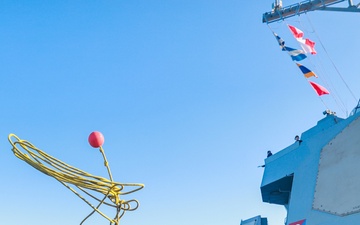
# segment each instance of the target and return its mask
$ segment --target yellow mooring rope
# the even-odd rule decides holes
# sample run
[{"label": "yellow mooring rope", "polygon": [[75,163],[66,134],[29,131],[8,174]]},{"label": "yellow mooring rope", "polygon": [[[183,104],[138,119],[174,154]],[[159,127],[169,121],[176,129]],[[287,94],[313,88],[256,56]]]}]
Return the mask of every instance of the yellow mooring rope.
[{"label": "yellow mooring rope", "polygon": [[[123,183],[114,182],[108,164],[105,154],[101,146],[100,149],[104,159],[104,163],[108,171],[110,180],[99,176],[95,176],[67,164],[53,157],[42,151],[26,140],[22,140],[14,134],[10,134],[8,138],[15,156],[22,160],[43,173],[56,179],[89,205],[93,210],[79,225],[83,224],[93,213],[97,212],[105,218],[110,221],[110,225],[119,225],[119,221],[126,211],[132,211],[137,209],[140,203],[135,199],[125,201],[120,198],[121,195],[126,195],[142,189],[145,185],[141,184]],[[116,216],[112,219],[99,210],[100,205],[106,205],[116,209]],[[73,187],[75,187],[94,199],[99,202],[96,206],[93,205],[76,191]],[[105,196],[101,199],[100,199],[90,193],[92,191],[100,193]],[[107,199],[111,201],[104,201]]]}]

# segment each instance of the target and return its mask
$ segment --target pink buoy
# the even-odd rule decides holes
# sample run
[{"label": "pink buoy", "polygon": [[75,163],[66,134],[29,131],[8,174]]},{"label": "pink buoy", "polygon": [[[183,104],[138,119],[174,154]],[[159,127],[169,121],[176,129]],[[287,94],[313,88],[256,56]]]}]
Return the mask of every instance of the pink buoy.
[{"label": "pink buoy", "polygon": [[97,148],[102,146],[104,142],[104,136],[102,135],[103,134],[97,131],[95,131],[90,134],[88,139],[89,143],[92,147]]}]

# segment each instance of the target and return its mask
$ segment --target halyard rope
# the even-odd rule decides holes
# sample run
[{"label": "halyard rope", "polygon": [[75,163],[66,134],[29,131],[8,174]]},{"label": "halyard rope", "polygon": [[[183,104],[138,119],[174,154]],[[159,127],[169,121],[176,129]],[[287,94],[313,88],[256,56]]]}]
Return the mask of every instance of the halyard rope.
[{"label": "halyard rope", "polygon": [[[95,176],[67,164],[37,148],[32,144],[26,140],[22,140],[14,134],[9,134],[8,139],[12,146],[12,150],[16,157],[24,161],[41,172],[56,179],[89,205],[94,210],[79,224],[81,224],[95,212],[97,212],[105,218],[110,221],[110,225],[113,224],[118,225],[121,218],[126,211],[132,211],[138,209],[139,203],[136,199],[128,200],[122,200],[119,196],[130,194],[143,188],[144,184],[130,183],[121,183],[113,181],[106,157],[102,147],[99,147],[104,159],[104,164],[107,168],[110,180],[99,176]],[[112,219],[99,210],[100,205],[105,205],[116,208],[116,216]],[[93,205],[76,191],[73,187],[77,188],[86,194],[99,202],[96,207]],[[101,200],[88,191],[93,191],[105,195]],[[107,197],[110,201],[106,202]],[[129,188],[132,190],[124,190]]]}]

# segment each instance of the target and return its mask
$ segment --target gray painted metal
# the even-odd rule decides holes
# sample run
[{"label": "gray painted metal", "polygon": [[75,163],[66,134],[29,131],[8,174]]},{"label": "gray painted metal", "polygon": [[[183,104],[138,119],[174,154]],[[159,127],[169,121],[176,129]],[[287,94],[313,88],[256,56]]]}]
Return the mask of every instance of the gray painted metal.
[{"label": "gray painted metal", "polygon": [[360,120],[359,118],[354,121],[339,134],[322,149],[321,153],[313,204],[313,209],[340,216],[344,216],[360,212],[360,197],[359,193],[360,181],[360,174],[358,170],[358,165],[360,161]]},{"label": "gray painted metal", "polygon": [[270,23],[278,21],[283,20],[290,17],[311,11],[318,10],[332,11],[353,12],[360,12],[359,5],[353,5],[352,1],[349,0],[349,7],[345,8],[335,7],[328,7],[328,6],[342,2],[346,0],[308,0],[302,2],[291,5],[290,6],[282,7],[279,5],[275,7],[272,11],[264,13],[262,20],[263,23]]},{"label": "gray painted metal", "polygon": [[259,215],[257,216],[256,216],[252,218],[246,220],[242,220],[240,223],[240,225],[268,225],[267,218],[263,218]]},{"label": "gray painted metal", "polygon": [[292,187],[293,179],[293,174],[286,176],[276,181],[261,187],[261,191],[263,202],[267,202],[273,204],[286,205],[289,203],[290,195]]},{"label": "gray painted metal", "polygon": [[[262,196],[264,202],[279,204],[283,204],[287,210],[287,225],[300,221],[305,220],[307,225],[323,225],[356,224],[360,219],[360,197],[356,197],[356,187],[360,187],[360,175],[356,173],[357,167],[360,157],[360,112],[351,116],[346,119],[342,119],[333,115],[328,115],[323,119],[318,121],[317,125],[301,134],[302,143],[295,142],[286,148],[265,159],[265,169],[261,187]],[[335,148],[327,146],[335,146],[335,145],[350,151],[341,150],[337,157],[330,157],[331,160],[345,160],[339,166],[335,164],[329,173],[325,168],[325,164],[321,163],[324,157],[328,157],[335,153]],[[327,190],[328,184],[334,186]],[[338,170],[343,172],[336,173],[333,171]],[[324,191],[324,194],[316,193]],[[356,153],[359,155],[355,157]],[[328,213],[330,211],[335,213]]]}]

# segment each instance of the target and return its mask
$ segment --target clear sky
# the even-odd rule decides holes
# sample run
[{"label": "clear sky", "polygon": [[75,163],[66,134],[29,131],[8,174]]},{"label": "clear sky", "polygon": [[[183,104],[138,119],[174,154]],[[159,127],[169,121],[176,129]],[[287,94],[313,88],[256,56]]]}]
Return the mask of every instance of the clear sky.
[{"label": "clear sky", "polygon": [[[107,176],[100,152],[87,144],[88,135],[96,129],[105,135],[104,147],[115,181],[145,183],[145,188],[129,196],[138,199],[141,205],[137,211],[125,213],[121,224],[184,225],[237,225],[242,220],[258,215],[268,217],[269,225],[284,224],[285,208],[261,202],[260,187],[263,169],[256,166],[263,164],[267,149],[276,152],[293,143],[294,136],[312,127],[323,117],[322,112],[328,107],[345,118],[360,97],[358,63],[360,32],[357,28],[360,21],[359,14],[331,12],[313,12],[268,26],[262,23],[262,13],[271,10],[272,1],[234,1],[184,0],[78,1],[2,0],[0,4],[0,94],[1,105],[0,143],[1,185],[1,224],[71,225],[80,223],[92,209],[54,179],[41,173],[15,157],[7,140],[8,134],[13,133],[59,159],[93,174]],[[311,79],[330,89],[331,95],[318,97],[289,56],[280,50],[271,30],[279,34],[290,47],[300,48],[286,26],[287,22],[304,30],[305,36],[315,41],[318,54],[300,62],[310,69],[319,68],[326,73],[318,73],[319,79]],[[85,224],[109,224],[102,216],[94,215]],[[337,68],[356,98],[352,96],[337,74]],[[296,2],[283,0],[284,5]]]}]

